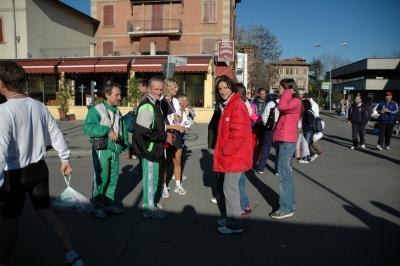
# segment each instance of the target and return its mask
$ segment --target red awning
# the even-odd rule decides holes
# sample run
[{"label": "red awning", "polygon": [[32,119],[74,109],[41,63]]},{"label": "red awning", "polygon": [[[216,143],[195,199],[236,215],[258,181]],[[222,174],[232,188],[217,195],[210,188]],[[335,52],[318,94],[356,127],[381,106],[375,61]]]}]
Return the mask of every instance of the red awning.
[{"label": "red awning", "polygon": [[62,61],[58,60],[52,60],[38,61],[30,60],[28,61],[16,61],[19,65],[23,67],[26,73],[54,73],[55,71],[55,66],[57,65]]},{"label": "red awning", "polygon": [[87,59],[85,60],[64,60],[58,67],[58,71],[61,72],[70,72],[68,73],[75,72],[95,72],[95,66],[99,59]]},{"label": "red awning", "polygon": [[95,72],[128,72],[128,66],[131,61],[131,59],[109,59],[111,60],[105,59],[100,59],[95,66]]},{"label": "red awning", "polygon": [[[162,72],[162,64],[167,64],[168,58],[136,58],[134,62],[131,67],[132,71],[139,72]],[[186,66],[175,66],[175,72],[207,72],[210,58],[188,58]]]},{"label": "red awning", "polygon": [[217,65],[216,68],[216,75],[217,77],[223,75],[225,75],[229,77],[236,83],[238,82],[236,75],[235,75],[230,67],[226,65]]}]

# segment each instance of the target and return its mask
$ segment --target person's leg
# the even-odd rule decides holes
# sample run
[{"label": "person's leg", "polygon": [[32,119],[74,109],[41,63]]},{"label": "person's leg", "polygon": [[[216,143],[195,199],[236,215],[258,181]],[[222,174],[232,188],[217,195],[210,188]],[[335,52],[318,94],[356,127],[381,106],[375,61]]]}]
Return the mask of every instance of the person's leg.
[{"label": "person's leg", "polygon": [[0,263],[2,263],[6,264],[11,262],[12,256],[16,246],[18,242],[19,234],[19,226],[20,216],[12,218],[10,218],[2,217],[1,227],[0,250]]},{"label": "person's leg", "polygon": [[105,189],[103,200],[103,205],[106,206],[113,206],[114,204],[115,197],[115,193],[118,181],[119,173],[119,155],[111,151],[112,155],[110,162],[110,173],[108,186]]},{"label": "person's leg", "polygon": [[276,155],[275,167],[275,171],[276,175],[278,173],[279,161],[279,144],[281,143],[277,142],[276,142],[274,143],[275,147]]},{"label": "person's leg", "polygon": [[382,147],[384,143],[385,134],[386,130],[386,126],[387,122],[379,121],[379,132],[378,145]]},{"label": "person's leg", "polygon": [[315,153],[319,155],[323,153],[323,151],[319,144],[319,142],[312,142],[311,147],[314,149]]},{"label": "person's leg", "polygon": [[242,173],[225,173],[224,186],[224,190],[226,206],[226,215],[227,213],[226,223],[225,227],[232,230],[236,230],[243,229],[242,220],[241,222],[240,196],[238,184]]},{"label": "person's leg", "polygon": [[358,144],[359,124],[353,123],[352,124],[352,144],[353,142],[352,146],[357,147],[358,145]]},{"label": "person's leg", "polygon": [[364,126],[360,124],[358,130],[360,141],[360,145],[364,145],[365,143],[365,124]]},{"label": "person's leg", "polygon": [[252,136],[252,151],[253,151],[252,155],[254,156],[256,149],[257,141],[257,137],[256,130],[254,127],[251,132]]},{"label": "person's leg", "polygon": [[393,131],[393,124],[392,122],[388,122],[387,125],[385,135],[385,146],[388,147],[390,146],[391,138]]},{"label": "person's leg", "polygon": [[107,150],[97,150],[93,149],[94,174],[93,178],[92,201],[93,208],[97,209],[102,208],[103,202],[103,198],[106,188],[108,184],[110,175],[111,151]]},{"label": "person's leg", "polygon": [[315,155],[315,153],[313,149],[312,150],[311,145],[313,142],[313,134],[315,133],[311,132],[307,132],[306,135],[307,135],[306,139],[307,141],[310,154],[310,157]]},{"label": "person's leg", "polygon": [[224,181],[225,173],[219,172],[217,172],[216,175],[217,188],[219,195],[225,196],[224,195],[223,187]]},{"label": "person's leg", "polygon": [[260,157],[258,161],[257,170],[257,171],[262,172],[265,170],[265,166],[267,162],[269,156],[273,141],[272,138],[272,131],[270,130],[266,130],[264,135],[265,135]]},{"label": "person's leg", "polygon": [[279,202],[280,206],[278,210],[279,211],[285,214],[291,213],[296,207],[296,203],[294,199],[295,190],[294,187],[292,176],[290,169],[290,161],[295,151],[296,147],[296,143],[280,143],[279,150],[279,169],[278,167],[280,185],[279,186],[280,193],[279,194]]},{"label": "person's leg", "polygon": [[249,202],[245,188],[245,183],[246,179],[245,172],[242,172],[239,181],[239,183],[240,201],[241,210],[245,210],[248,206],[249,208]]},{"label": "person's leg", "polygon": [[175,176],[175,180],[180,182],[181,178],[182,170],[182,164],[181,166],[182,160],[182,149],[177,149],[173,158],[174,169],[173,171]]},{"label": "person's leg", "polygon": [[74,249],[73,247],[72,240],[65,225],[64,224],[54,212],[51,207],[46,209],[36,209],[36,211],[38,215],[42,220],[49,228],[52,232],[65,251],[66,252],[70,251]]},{"label": "person's leg", "polygon": [[265,131],[264,129],[258,129],[257,132],[257,138],[258,142],[257,147],[257,162],[260,158],[260,157],[262,149],[264,143],[264,139]]}]

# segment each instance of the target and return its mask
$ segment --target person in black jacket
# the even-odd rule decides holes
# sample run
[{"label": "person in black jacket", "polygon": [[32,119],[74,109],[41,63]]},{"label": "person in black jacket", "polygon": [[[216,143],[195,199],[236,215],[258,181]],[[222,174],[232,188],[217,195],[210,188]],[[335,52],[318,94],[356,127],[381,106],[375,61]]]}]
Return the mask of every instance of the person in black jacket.
[{"label": "person in black jacket", "polygon": [[365,149],[365,125],[370,123],[370,115],[368,105],[362,102],[361,96],[356,96],[355,101],[350,107],[348,118],[348,124],[352,124],[352,139],[353,145],[349,148],[353,150],[358,147],[358,135],[360,138],[360,142],[361,148]]},{"label": "person in black jacket", "polygon": [[305,140],[306,139],[310,153],[310,157],[306,156],[299,160],[298,162],[301,163],[308,163],[311,161],[315,160],[318,156],[311,147],[311,145],[313,142],[314,130],[313,126],[315,117],[312,108],[311,102],[308,100],[303,100],[303,105],[304,109],[302,117],[302,129]]},{"label": "person in black jacket", "polygon": [[144,198],[143,209],[143,216],[147,218],[164,218],[167,213],[160,211],[154,203],[154,197],[158,186],[159,174],[159,164],[162,160],[164,156],[164,143],[167,142],[172,145],[173,141],[173,135],[165,131],[165,126],[164,117],[160,108],[160,104],[159,100],[163,92],[163,80],[158,78],[152,77],[149,82],[149,92],[146,98],[143,98],[138,107],[137,116],[134,128],[132,147],[135,154],[142,158],[143,176],[143,194]]}]

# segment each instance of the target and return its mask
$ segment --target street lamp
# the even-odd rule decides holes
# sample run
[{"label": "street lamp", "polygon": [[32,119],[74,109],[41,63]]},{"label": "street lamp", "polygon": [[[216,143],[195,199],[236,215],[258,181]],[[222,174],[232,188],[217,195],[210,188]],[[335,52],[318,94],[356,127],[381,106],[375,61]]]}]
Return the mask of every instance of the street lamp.
[{"label": "street lamp", "polygon": [[331,57],[331,50],[334,48],[342,46],[346,46],[346,43],[342,43],[342,44],[331,47],[322,46],[318,44],[314,44],[315,47],[320,47],[327,48],[329,51],[329,60],[330,64],[329,75],[330,84],[329,95],[329,112],[331,112],[331,105],[332,101],[331,97],[332,91],[331,71],[332,66]]}]

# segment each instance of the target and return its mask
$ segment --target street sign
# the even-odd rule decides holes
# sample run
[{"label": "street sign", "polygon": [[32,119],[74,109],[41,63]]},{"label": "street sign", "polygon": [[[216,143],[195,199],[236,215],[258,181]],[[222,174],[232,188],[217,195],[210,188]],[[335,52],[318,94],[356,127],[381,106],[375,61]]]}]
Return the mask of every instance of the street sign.
[{"label": "street sign", "polygon": [[322,82],[322,87],[321,85],[322,90],[329,90],[330,86],[330,82]]},{"label": "street sign", "polygon": [[172,56],[169,56],[169,62],[167,63],[172,63],[177,65],[186,66],[187,64],[187,58],[183,57],[175,56],[170,55]]},{"label": "street sign", "polygon": [[344,90],[354,90],[354,87],[344,87]]},{"label": "street sign", "polygon": [[218,62],[230,61],[234,61],[235,54],[234,45],[234,41],[218,41]]},{"label": "street sign", "polygon": [[169,63],[171,64],[162,64],[162,67],[164,78],[173,78],[175,68],[175,64],[173,63]]}]

